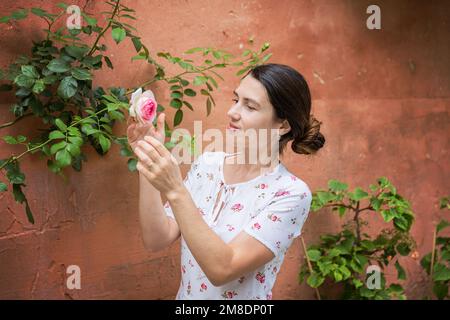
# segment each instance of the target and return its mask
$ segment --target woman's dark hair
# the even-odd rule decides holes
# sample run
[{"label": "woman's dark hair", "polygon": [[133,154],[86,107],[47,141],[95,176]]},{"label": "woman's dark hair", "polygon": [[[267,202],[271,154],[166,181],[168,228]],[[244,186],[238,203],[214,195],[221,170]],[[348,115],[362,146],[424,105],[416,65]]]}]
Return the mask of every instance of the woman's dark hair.
[{"label": "woman's dark hair", "polygon": [[295,153],[302,154],[314,154],[325,144],[325,138],[320,131],[321,122],[314,118],[311,113],[311,97],[309,88],[303,76],[296,70],[286,65],[278,64],[264,64],[252,68],[246,75],[250,75],[257,80],[260,81],[267,91],[270,101],[275,110],[277,117],[282,120],[286,119],[290,123],[291,130],[280,137],[279,149],[281,154],[290,140],[292,140],[291,148]]}]

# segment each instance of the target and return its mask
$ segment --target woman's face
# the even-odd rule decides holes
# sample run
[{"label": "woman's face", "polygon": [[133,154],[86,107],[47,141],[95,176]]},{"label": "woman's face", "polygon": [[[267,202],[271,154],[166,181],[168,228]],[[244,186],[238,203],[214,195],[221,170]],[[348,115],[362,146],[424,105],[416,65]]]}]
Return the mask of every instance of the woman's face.
[{"label": "woman's face", "polygon": [[[282,135],[289,131],[289,122],[278,119],[275,113],[275,109],[271,104],[266,90],[262,84],[252,76],[248,74],[240,83],[238,87],[234,92],[235,96],[233,100],[234,103],[227,113],[230,118],[230,122],[227,128],[228,130],[249,136],[246,132],[253,130],[257,131],[258,139],[258,143],[250,142],[246,139],[245,149],[262,149],[271,148],[278,156],[278,135]],[[267,143],[261,145],[260,134],[266,137]]]},{"label": "woman's face", "polygon": [[277,128],[279,127],[279,123],[276,118],[275,111],[269,100],[267,93],[263,85],[257,80],[250,75],[249,75],[242,79],[238,88],[234,91],[235,97],[233,100],[234,103],[227,113],[230,118],[229,126],[237,128],[241,130],[254,129],[266,129]]}]

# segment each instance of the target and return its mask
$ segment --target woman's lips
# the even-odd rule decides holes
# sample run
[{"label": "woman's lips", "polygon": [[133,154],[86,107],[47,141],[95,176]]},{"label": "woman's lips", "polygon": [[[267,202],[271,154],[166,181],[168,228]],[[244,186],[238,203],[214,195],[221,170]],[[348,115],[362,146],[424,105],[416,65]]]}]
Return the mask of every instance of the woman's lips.
[{"label": "woman's lips", "polygon": [[240,128],[230,123],[229,122],[227,129],[235,130],[239,130]]}]

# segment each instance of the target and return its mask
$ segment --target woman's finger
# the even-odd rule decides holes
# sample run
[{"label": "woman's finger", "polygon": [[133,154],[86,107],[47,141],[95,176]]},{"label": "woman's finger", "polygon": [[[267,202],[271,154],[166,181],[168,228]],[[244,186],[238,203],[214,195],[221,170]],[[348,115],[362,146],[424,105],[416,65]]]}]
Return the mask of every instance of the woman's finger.
[{"label": "woman's finger", "polygon": [[152,173],[147,169],[145,165],[140,162],[138,162],[136,166],[136,169],[142,174],[150,181],[152,181],[154,178],[155,177],[153,173]]},{"label": "woman's finger", "polygon": [[151,136],[145,136],[144,139],[146,141],[155,149],[156,149],[158,153],[161,157],[165,157],[169,158],[170,157],[170,153],[164,145],[159,141],[155,138]]},{"label": "woman's finger", "polygon": [[141,162],[147,166],[149,167],[151,166],[153,162],[149,156],[138,146],[135,150],[135,153],[137,157],[138,157],[140,162]]},{"label": "woman's finger", "polygon": [[161,157],[157,150],[150,144],[147,142],[142,140],[138,142],[138,145],[143,151],[150,159],[152,162],[159,163]]},{"label": "woman's finger", "polygon": [[157,123],[157,131],[163,138],[165,135],[165,127],[164,122],[165,124],[165,115],[166,114],[162,113],[158,116]]}]

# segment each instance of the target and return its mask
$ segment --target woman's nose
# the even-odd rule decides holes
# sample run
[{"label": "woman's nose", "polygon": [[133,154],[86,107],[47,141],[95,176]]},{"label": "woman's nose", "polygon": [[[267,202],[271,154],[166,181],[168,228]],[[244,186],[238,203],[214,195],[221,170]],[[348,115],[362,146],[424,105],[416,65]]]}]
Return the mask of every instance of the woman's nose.
[{"label": "woman's nose", "polygon": [[227,115],[235,121],[240,119],[240,116],[239,111],[237,105],[238,104],[235,104],[228,110]]}]

